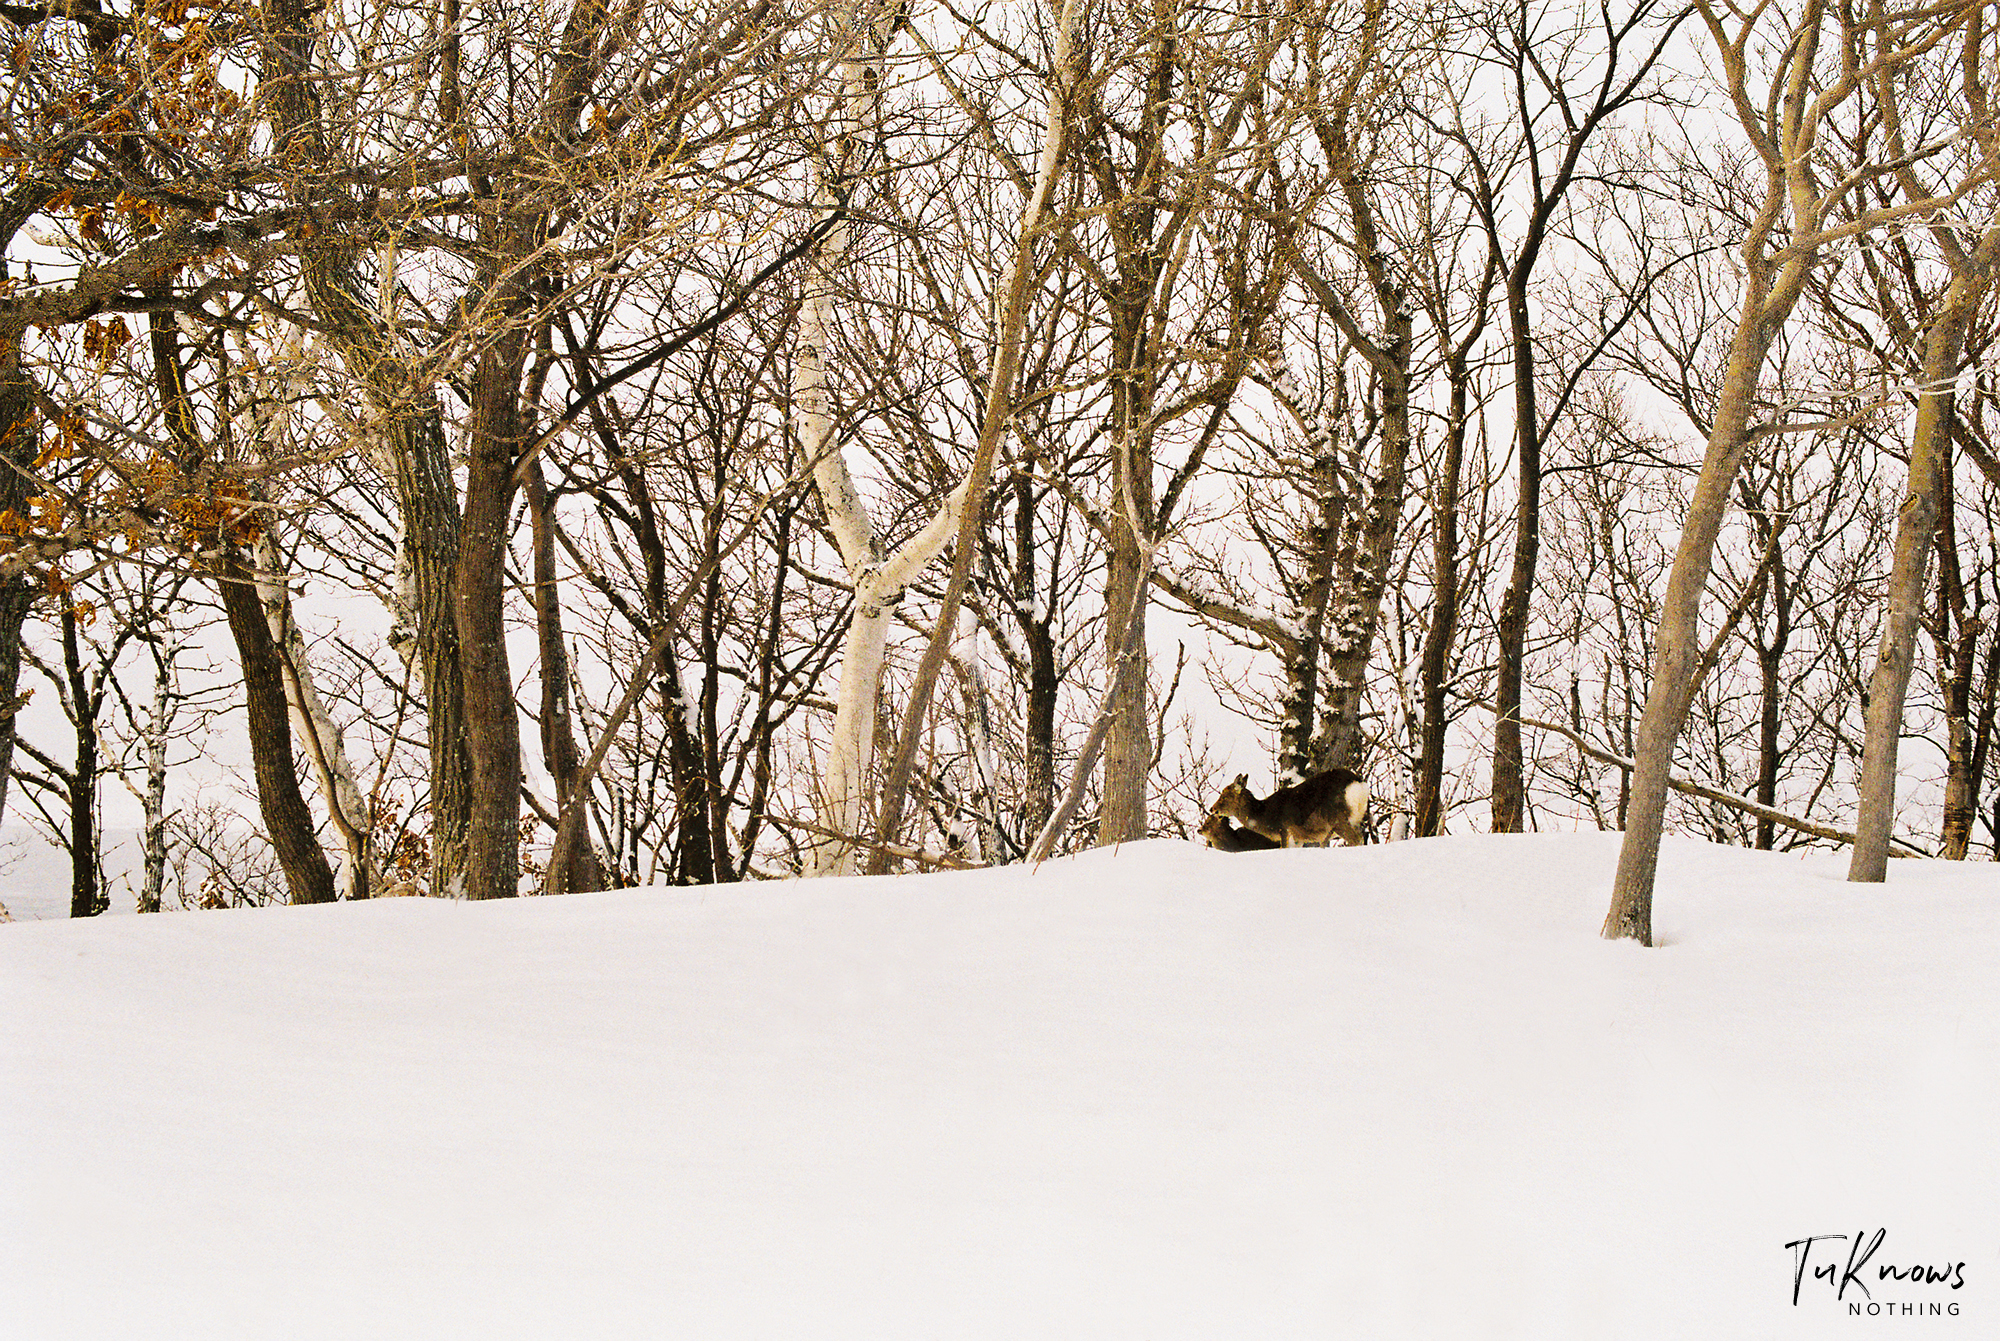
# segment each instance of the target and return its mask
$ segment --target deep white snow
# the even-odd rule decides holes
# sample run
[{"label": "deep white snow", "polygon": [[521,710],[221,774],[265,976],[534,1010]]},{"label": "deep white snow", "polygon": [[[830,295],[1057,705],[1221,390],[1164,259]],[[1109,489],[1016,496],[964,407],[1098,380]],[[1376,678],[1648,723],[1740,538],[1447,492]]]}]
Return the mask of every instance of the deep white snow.
[{"label": "deep white snow", "polygon": [[[932,876],[640,891],[480,905],[417,901],[0,925],[0,1336],[19,1341],[310,1338],[1022,1338],[1668,1338],[2000,1336],[2000,866],[1895,862],[1886,888],[1846,886],[1840,856],[1785,857],[1669,840],[1658,892],[1659,950],[1599,940],[1616,835],[1447,838],[1358,849],[1225,855],[1165,840],[1024,868]],[[1959,1265],[1950,1281],[1882,1280],[1878,1268]],[[1812,1247],[1795,1305],[1793,1240],[1835,1234]],[[1868,1262],[1842,1281],[1855,1235]]]}]

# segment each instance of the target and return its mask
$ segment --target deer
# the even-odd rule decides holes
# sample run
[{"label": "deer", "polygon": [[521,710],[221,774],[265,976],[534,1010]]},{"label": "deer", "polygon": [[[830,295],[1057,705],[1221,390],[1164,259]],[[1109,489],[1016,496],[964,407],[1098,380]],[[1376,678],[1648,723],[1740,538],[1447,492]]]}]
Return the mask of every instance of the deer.
[{"label": "deer", "polygon": [[1226,852],[1240,852],[1274,849],[1284,846],[1281,842],[1266,837],[1251,830],[1235,827],[1225,816],[1212,812],[1204,821],[1197,831],[1210,847]]},{"label": "deer", "polygon": [[1211,809],[1211,818],[1234,819],[1244,830],[1286,847],[1321,844],[1337,833],[1351,846],[1365,842],[1363,827],[1369,795],[1366,783],[1353,773],[1337,767],[1315,775],[1299,783],[1278,789],[1261,800],[1247,788],[1247,775],[1238,774]]}]

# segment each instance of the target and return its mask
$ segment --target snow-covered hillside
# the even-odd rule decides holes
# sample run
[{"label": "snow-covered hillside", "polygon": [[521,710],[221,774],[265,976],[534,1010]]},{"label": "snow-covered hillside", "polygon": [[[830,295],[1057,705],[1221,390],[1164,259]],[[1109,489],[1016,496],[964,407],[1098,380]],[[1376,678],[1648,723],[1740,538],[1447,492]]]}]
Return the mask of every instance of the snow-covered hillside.
[{"label": "snow-covered hillside", "polygon": [[[0,1334],[29,1341],[69,1338],[481,1338],[1668,1338],[2000,1335],[2000,866],[1896,862],[1886,889],[1845,886],[1840,864],[1669,841],[1662,859],[1656,951],[1600,941],[1615,835],[1446,838],[1361,849],[1226,855],[1166,840],[1025,868],[935,876],[627,892],[479,905],[414,901],[0,926]],[[1883,1280],[1878,1268],[1962,1264],[1950,1281]],[[1838,1234],[1811,1246],[1794,1304],[1796,1240]]]}]

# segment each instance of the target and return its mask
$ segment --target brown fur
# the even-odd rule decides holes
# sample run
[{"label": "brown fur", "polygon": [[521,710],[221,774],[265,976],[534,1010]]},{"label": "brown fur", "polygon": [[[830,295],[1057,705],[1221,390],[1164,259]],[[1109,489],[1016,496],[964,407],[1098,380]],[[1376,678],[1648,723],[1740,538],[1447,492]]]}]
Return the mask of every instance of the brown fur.
[{"label": "brown fur", "polygon": [[1337,834],[1351,845],[1363,844],[1367,794],[1366,784],[1356,775],[1344,769],[1330,769],[1289,787],[1282,787],[1260,801],[1247,787],[1247,775],[1237,775],[1212,808],[1212,815],[1235,820],[1243,828],[1288,847],[1322,843]]},{"label": "brown fur", "polygon": [[1283,846],[1281,843],[1250,830],[1237,828],[1222,814],[1210,814],[1197,831],[1211,847],[1227,852],[1238,852],[1273,849]]}]

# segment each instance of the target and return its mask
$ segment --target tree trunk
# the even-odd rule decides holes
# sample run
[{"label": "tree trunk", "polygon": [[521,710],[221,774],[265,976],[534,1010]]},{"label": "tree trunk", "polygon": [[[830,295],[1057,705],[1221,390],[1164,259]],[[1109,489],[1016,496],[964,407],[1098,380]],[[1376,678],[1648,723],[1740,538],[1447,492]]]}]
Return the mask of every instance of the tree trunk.
[{"label": "tree trunk", "polygon": [[[541,694],[540,733],[544,762],[555,788],[558,814],[576,800],[576,781],[582,761],[572,718],[570,664],[561,619],[561,600],[556,567],[555,516],[538,454],[527,462],[525,486],[533,544],[532,562]],[[586,825],[584,837],[569,845],[568,868],[559,887],[570,892],[600,891],[608,886],[595,845],[588,840]]]},{"label": "tree trunk", "polygon": [[1414,805],[1414,835],[1419,838],[1441,835],[1444,816],[1442,793],[1444,749],[1448,725],[1446,688],[1459,614],[1459,569],[1458,536],[1460,482],[1468,417],[1470,379],[1465,353],[1455,353],[1446,371],[1449,385],[1449,414],[1443,460],[1433,496],[1433,609],[1421,653],[1420,670],[1422,709]]},{"label": "tree trunk", "polygon": [[109,906],[102,887],[97,819],[97,782],[100,772],[96,718],[103,698],[102,683],[94,692],[82,668],[76,613],[67,603],[60,614],[65,676],[75,732],[76,753],[73,770],[57,774],[66,785],[70,825],[68,848],[71,861],[71,918],[99,916]]},{"label": "tree trunk", "polygon": [[1380,446],[1376,475],[1353,547],[1352,573],[1343,575],[1341,603],[1330,612],[1334,618],[1334,639],[1324,713],[1312,771],[1336,767],[1362,771],[1360,720],[1373,645],[1381,624],[1383,599],[1403,509],[1410,441],[1408,363],[1411,347],[1411,323],[1407,312],[1391,314],[1389,339],[1382,347],[1376,374],[1380,384]]},{"label": "tree trunk", "polygon": [[676,795],[675,822],[677,829],[673,880],[681,884],[709,884],[715,882],[713,842],[709,823],[711,787],[700,742],[695,733],[693,715],[681,666],[670,641],[661,653],[658,685],[663,716],[667,730],[669,763]]},{"label": "tree trunk", "polygon": [[[423,683],[430,755],[432,894],[463,889],[471,795],[465,737],[464,691],[452,587],[460,536],[459,508],[436,394],[396,352],[381,315],[371,310],[354,273],[352,247],[313,247],[301,253],[300,274],[314,313],[370,402],[386,465],[395,480],[400,528],[399,570],[407,564],[417,625],[413,635]],[[271,126],[278,154],[285,161],[325,164],[332,161],[313,67],[317,9],[303,0],[271,0],[262,53],[259,87],[270,90]],[[455,104],[456,23],[447,22],[447,96]],[[299,186],[302,198],[313,190],[330,191],[331,187]],[[441,109],[455,124],[456,106]],[[408,646],[392,631],[392,646]]]},{"label": "tree trunk", "polygon": [[[870,575],[856,584],[854,613],[844,645],[835,719],[823,769],[819,808],[822,826],[846,838],[861,839],[871,829],[867,811],[868,781],[876,721],[876,702],[884,660],[889,610]],[[848,843],[822,842],[815,874],[834,875],[853,874],[856,850]]]},{"label": "tree trunk", "polygon": [[[699,726],[698,772],[704,839],[711,856],[709,876],[716,883],[736,880],[728,823],[728,796],[723,785],[720,710],[722,667],[721,617],[724,598],[719,562],[715,559],[714,539],[711,535],[709,561],[713,566],[704,599],[701,642],[704,675],[698,708]],[[719,496],[727,481],[719,464],[714,485]]]},{"label": "tree trunk", "polygon": [[[1105,694],[1098,713],[1084,739],[1065,792],[1044,825],[1031,842],[1026,860],[1036,864],[1050,856],[1079,806],[1090,770],[1095,768],[1114,719],[1116,682]],[[1135,585],[1135,598],[1124,613],[1111,617],[1113,633],[1106,635],[1114,648],[1137,648],[1136,636],[1143,625],[1143,608],[1157,550],[1151,547],[1143,551]]]},{"label": "tree trunk", "polygon": [[[1759,733],[1758,768],[1755,798],[1762,806],[1775,807],[1778,776],[1780,764],[1781,688],[1779,670],[1783,652],[1782,644],[1775,643],[1770,647],[1759,650],[1761,705]],[[1757,850],[1772,850],[1775,840],[1775,823],[1767,818],[1760,818],[1756,827],[1755,846]]]},{"label": "tree trunk", "polygon": [[98,835],[96,829],[96,781],[99,766],[94,732],[84,728],[78,732],[75,770],[69,780],[70,837],[69,844],[72,882],[70,916],[76,918],[97,916],[108,910],[108,900],[103,891],[99,871]]},{"label": "tree trunk", "polygon": [[1869,691],[1854,852],[1850,863],[1849,881],[1879,883],[1886,879],[1889,840],[1894,817],[1897,756],[1925,586],[1925,572],[1940,511],[1947,504],[1949,434],[1967,327],[1984,294],[2000,247],[2000,230],[1995,230],[1973,262],[1958,267],[1926,338],[1915,424],[1911,440],[1907,493],[1899,512],[1884,627]]},{"label": "tree trunk", "polygon": [[1694,497],[1686,517],[1655,636],[1653,676],[1635,740],[1633,777],[1625,807],[1627,826],[1603,935],[1652,945],[1651,907],[1672,754],[1695,688],[1693,678],[1702,654],[1697,625],[1700,599],[1710,573],[1715,545],[1749,438],[1749,421],[1767,353],[1798,293],[1798,283],[1791,283],[1773,300],[1768,270],[1752,270]]},{"label": "tree trunk", "polygon": [[978,641],[978,624],[970,611],[961,608],[958,617],[958,634],[951,658],[960,677],[964,728],[974,787],[967,802],[976,816],[980,864],[998,864],[1003,860],[998,816],[990,698],[986,669]]},{"label": "tree trunk", "polygon": [[172,702],[171,652],[163,657],[155,644],[155,686],[149,732],[146,742],[146,786],[141,796],[143,815],[142,846],[142,881],[137,900],[138,913],[160,912],[167,856],[165,795],[168,770],[167,725]]},{"label": "tree trunk", "polygon": [[515,896],[519,891],[520,797],[522,781],[518,714],[506,645],[504,603],[515,465],[523,438],[519,402],[520,380],[528,349],[528,335],[517,324],[494,339],[478,360],[473,391],[463,526],[454,581],[454,613],[460,642],[469,797],[463,896],[475,900]]},{"label": "tree trunk", "polygon": [[[671,880],[683,884],[706,884],[715,882],[715,845],[711,828],[712,782],[705,752],[697,736],[680,664],[672,649],[676,634],[670,634],[659,656],[660,709],[667,734],[667,756],[675,794],[675,846]],[[650,491],[640,470],[628,457],[619,461],[618,474],[630,505],[634,536],[645,570],[645,609],[650,623],[643,635],[650,639],[661,635],[667,615],[667,551],[657,520]],[[620,455],[609,425],[593,406],[593,418],[608,454]],[[711,554],[714,536],[709,536]]]},{"label": "tree trunk", "polygon": [[[1979,793],[1984,782],[1996,721],[1996,709],[2000,709],[2000,635],[1989,640],[1982,681],[1978,722],[1973,734],[1972,758],[1968,770],[1968,783],[1972,798],[1971,805],[1976,813]],[[1994,860],[2000,861],[2000,823],[1996,823],[1992,830]]]},{"label": "tree trunk", "polygon": [[387,435],[397,487],[403,561],[408,565],[417,622],[414,632],[416,659],[424,691],[430,775],[431,849],[430,893],[438,897],[463,887],[470,797],[460,638],[453,613],[452,578],[458,555],[461,521],[439,410],[434,398],[388,424]]},{"label": "tree trunk", "polygon": [[1335,425],[1343,416],[1345,380],[1341,377],[1332,415],[1313,409],[1303,388],[1288,366],[1274,361],[1272,386],[1307,430],[1302,454],[1311,462],[1309,496],[1316,515],[1307,531],[1304,557],[1305,581],[1295,590],[1299,635],[1277,646],[1286,673],[1278,739],[1278,775],[1281,783],[1297,782],[1318,771],[1317,732],[1320,691],[1320,667],[1325,651],[1326,619],[1333,595],[1351,499],[1358,488],[1358,473],[1343,469],[1339,460]]},{"label": "tree trunk", "polygon": [[[39,451],[33,391],[20,364],[18,341],[0,340],[0,518],[22,518],[30,495],[33,465]],[[17,730],[17,714],[21,704],[19,679],[22,662],[22,629],[38,590],[23,575],[0,575],[0,818],[4,816]]]},{"label": "tree trunk", "polygon": [[[1779,543],[1778,530],[1785,525],[1784,517],[1766,515],[1762,521],[1767,562],[1761,565],[1757,580],[1762,586],[1758,603],[1768,594],[1775,623],[1768,643],[1755,643],[1760,681],[1760,707],[1758,769],[1755,797],[1761,805],[1775,808],[1779,772],[1782,764],[1781,733],[1783,697],[1782,664],[1790,646],[1794,593]],[[1775,823],[1767,817],[1758,819],[1755,842],[1758,850],[1771,850],[1775,842]]]},{"label": "tree trunk", "polygon": [[1525,287],[1526,276],[1518,265],[1507,284],[1507,306],[1513,350],[1518,486],[1512,566],[1497,618],[1497,657],[1494,701],[1496,710],[1491,789],[1491,831],[1498,833],[1521,832],[1525,823],[1525,769],[1520,717],[1527,628],[1538,564],[1541,473],[1541,435],[1534,377],[1533,337]]},{"label": "tree trunk", "polygon": [[[1076,28],[1083,8],[1082,0],[1063,0],[1052,54],[1044,137],[1035,180],[1022,213],[1015,249],[995,319],[993,346],[979,433],[963,487],[952,565],[934,631],[913,680],[902,719],[901,734],[883,785],[876,851],[868,869],[878,874],[888,870],[889,846],[897,840],[921,728],[939,672],[959,634],[958,615],[982,541],[988,485],[1001,440],[1009,430],[1014,408],[1014,388],[1027,326],[1034,238],[1042,229],[1065,159],[1069,118],[1068,92],[1077,79],[1074,64]],[[980,699],[979,720],[984,721],[984,699]],[[993,851],[989,831],[986,851]]]},{"label": "tree trunk", "polygon": [[1111,367],[1122,371],[1111,379],[1111,486],[1110,533],[1107,537],[1104,645],[1109,680],[1108,717],[1103,747],[1098,846],[1144,840],[1148,834],[1147,791],[1153,761],[1147,635],[1149,552],[1155,509],[1152,441],[1146,426],[1153,410],[1154,359],[1148,344],[1146,323],[1157,277],[1158,261],[1142,252],[1120,276],[1120,289],[1112,295]]},{"label": "tree trunk", "polygon": [[261,812],[294,904],[332,902],[336,896],[332,872],[315,837],[312,816],[299,789],[289,731],[289,713],[280,661],[256,586],[256,575],[236,548],[225,543],[218,559],[217,586],[238,651],[243,677],[253,763]]},{"label": "tree trunk", "polygon": [[271,529],[264,530],[253,548],[259,590],[281,663],[293,730],[318,781],[329,816],[342,838],[344,857],[335,882],[342,899],[370,898],[375,882],[370,819],[340,728],[318,692],[304,639],[294,617],[282,554]]},{"label": "tree trunk", "polygon": [[[1114,520],[1114,537],[1109,548],[1105,606],[1106,654],[1111,681],[1109,722],[1104,744],[1100,819],[1097,840],[1100,846],[1144,839],[1148,834],[1147,791],[1152,762],[1151,722],[1149,701],[1144,572],[1150,565],[1127,523]],[[1139,510],[1140,516],[1150,516],[1150,488],[1145,488]],[[1120,643],[1121,617],[1129,611],[1129,624]],[[1149,461],[1137,468],[1150,474]]]},{"label": "tree trunk", "polygon": [[[20,332],[0,337],[0,519],[25,521],[28,498],[35,492],[34,470],[40,447],[39,421],[36,412],[36,388],[20,357]],[[21,704],[19,676],[22,663],[22,630],[39,589],[25,574],[0,574],[0,818],[4,818],[17,736],[16,715]],[[0,283],[13,280],[6,256],[19,229],[43,207],[55,190],[55,186],[22,182],[0,204]]]},{"label": "tree trunk", "polygon": [[1024,843],[1031,842],[1047,822],[1055,803],[1055,737],[1060,688],[1056,658],[1056,641],[1051,630],[1058,559],[1052,558],[1047,598],[1041,595],[1034,521],[1037,496],[1032,474],[1023,469],[1013,480],[1013,591],[1010,607],[1027,661],[1022,745],[1025,776],[1019,829]]},{"label": "tree trunk", "polygon": [[1941,641],[1938,648],[1948,736],[1947,769],[1940,851],[1943,859],[1961,861],[1967,858],[1978,801],[1978,780],[1973,771],[1976,754],[1975,732],[1971,717],[1971,686],[1977,662],[1977,643],[1983,627],[1977,619],[1966,619],[1959,625],[1956,640]]}]

